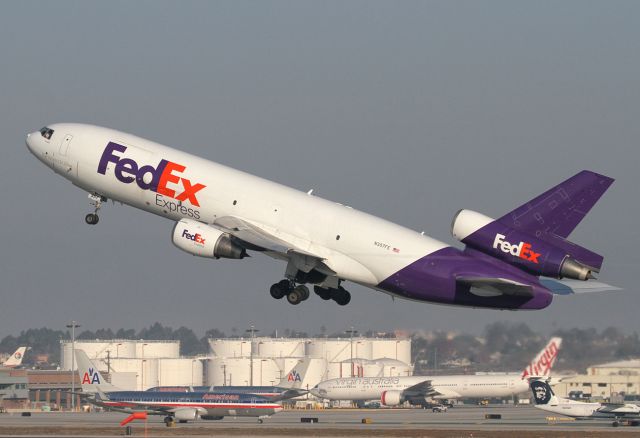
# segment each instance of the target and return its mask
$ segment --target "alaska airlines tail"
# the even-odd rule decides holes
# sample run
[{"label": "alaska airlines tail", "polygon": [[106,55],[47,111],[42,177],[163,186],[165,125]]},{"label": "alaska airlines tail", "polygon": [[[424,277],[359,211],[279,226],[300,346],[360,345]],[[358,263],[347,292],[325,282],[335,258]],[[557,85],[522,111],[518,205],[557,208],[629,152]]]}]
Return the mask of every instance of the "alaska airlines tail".
[{"label": "alaska airlines tail", "polygon": [[27,347],[23,346],[17,349],[2,365],[8,368],[13,368],[21,365],[24,355],[26,351]]},{"label": "alaska airlines tail", "polygon": [[532,391],[535,405],[539,406],[543,406],[558,403],[558,399],[555,395],[550,385],[545,381],[532,379],[530,382],[530,387]]},{"label": "alaska airlines tail", "polygon": [[301,388],[302,384],[309,369],[311,364],[311,359],[304,359],[298,362],[297,362],[295,366],[290,370],[286,376],[283,376],[277,386],[281,388],[288,388],[297,389]]},{"label": "alaska airlines tail", "polygon": [[550,339],[550,340],[546,345],[535,357],[527,367],[523,370],[522,379],[530,377],[546,377],[550,375],[551,369],[556,362],[559,350],[563,339],[559,337],[555,337]]},{"label": "alaska airlines tail", "polygon": [[75,350],[77,366],[77,370],[81,383],[82,391],[86,393],[104,393],[118,391],[119,389],[107,382],[101,374],[96,366],[92,362],[83,350]]},{"label": "alaska airlines tail", "polygon": [[585,170],[557,185],[496,220],[474,211],[460,210],[454,218],[452,228],[453,237],[466,244],[469,249],[478,251],[503,261],[533,275],[561,279],[587,280],[594,278],[593,273],[599,272],[603,261],[603,257],[566,239],[614,181],[612,178]]}]

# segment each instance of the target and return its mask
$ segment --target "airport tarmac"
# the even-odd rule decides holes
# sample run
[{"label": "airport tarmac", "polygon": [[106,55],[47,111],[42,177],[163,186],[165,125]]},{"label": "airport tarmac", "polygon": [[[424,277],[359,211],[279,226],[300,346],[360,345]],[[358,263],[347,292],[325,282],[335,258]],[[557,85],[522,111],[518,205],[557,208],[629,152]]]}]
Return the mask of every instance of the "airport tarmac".
[{"label": "airport tarmac", "polygon": [[[413,409],[333,409],[306,411],[298,410],[284,411],[258,425],[256,418],[236,418],[228,417],[219,421],[197,421],[169,428],[163,425],[162,416],[150,416],[147,425],[148,436],[200,436],[207,435],[240,437],[251,436],[302,436],[361,437],[368,436],[391,437],[541,437],[605,437],[627,433],[640,434],[640,427],[623,427],[613,428],[611,420],[591,420],[577,421],[564,418],[549,422],[547,413],[530,406],[493,406],[487,407],[461,406],[450,409],[447,413],[434,413],[429,410]],[[118,424],[128,415],[114,412],[96,413],[47,413],[35,412],[29,417],[24,417],[19,414],[0,414],[0,436],[123,436],[125,429]],[[134,435],[144,436],[145,422],[130,422]],[[318,423],[301,423],[301,417],[318,418]],[[486,419],[485,414],[500,414],[502,419]],[[370,419],[371,423],[363,424],[365,418]]]}]

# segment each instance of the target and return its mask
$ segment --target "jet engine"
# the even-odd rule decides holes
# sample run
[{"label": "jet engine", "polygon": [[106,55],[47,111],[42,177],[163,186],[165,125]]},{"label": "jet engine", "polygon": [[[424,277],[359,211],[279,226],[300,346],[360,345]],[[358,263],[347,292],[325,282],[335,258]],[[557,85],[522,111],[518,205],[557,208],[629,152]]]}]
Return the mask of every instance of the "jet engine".
[{"label": "jet engine", "polygon": [[186,252],[197,256],[216,259],[220,258],[241,259],[247,256],[246,249],[237,244],[232,236],[217,229],[197,221],[189,219],[182,219],[174,226],[172,237],[172,242],[180,249]]},{"label": "jet engine", "polygon": [[552,234],[536,236],[512,228],[496,220],[477,212],[469,210],[461,210],[453,217],[451,235],[471,248],[515,266],[537,276],[541,275],[553,278],[568,278],[580,280],[594,279],[593,272],[598,272],[603,260],[601,256],[560,237]]},{"label": "jet engine", "polygon": [[177,409],[174,413],[174,416],[175,420],[182,421],[193,421],[197,419],[198,417],[198,412],[196,409],[190,408],[179,408],[181,409]]},{"label": "jet engine", "polygon": [[395,406],[399,405],[405,401],[401,391],[390,390],[392,391],[386,391],[382,392],[381,397],[381,404],[385,406]]}]

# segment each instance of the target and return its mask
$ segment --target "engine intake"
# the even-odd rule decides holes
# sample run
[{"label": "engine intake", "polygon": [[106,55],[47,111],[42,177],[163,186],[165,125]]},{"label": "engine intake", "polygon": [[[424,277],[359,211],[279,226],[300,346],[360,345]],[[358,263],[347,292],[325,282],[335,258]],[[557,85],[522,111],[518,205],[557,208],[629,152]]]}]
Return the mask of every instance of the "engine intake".
[{"label": "engine intake", "polygon": [[381,404],[385,406],[395,406],[399,405],[405,401],[403,398],[402,391],[392,390],[390,391],[386,391],[382,392],[381,397]]},{"label": "engine intake", "polygon": [[247,256],[245,248],[237,244],[230,235],[219,230],[197,221],[189,219],[183,219],[175,224],[172,236],[172,241],[175,246],[184,251],[193,255],[208,258],[218,258],[241,259]]}]

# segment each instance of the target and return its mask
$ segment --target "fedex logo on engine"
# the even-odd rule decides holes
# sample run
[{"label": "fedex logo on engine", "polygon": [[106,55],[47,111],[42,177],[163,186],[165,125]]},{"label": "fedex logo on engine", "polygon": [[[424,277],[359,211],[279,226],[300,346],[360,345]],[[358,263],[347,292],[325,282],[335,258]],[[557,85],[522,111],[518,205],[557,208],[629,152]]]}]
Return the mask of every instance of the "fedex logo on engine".
[{"label": "fedex logo on engine", "polygon": [[89,368],[87,372],[84,373],[81,384],[101,384],[100,380],[100,376],[99,373],[92,368]]},{"label": "fedex logo on engine", "polygon": [[205,240],[202,236],[202,235],[198,233],[194,234],[190,234],[188,230],[184,229],[186,230],[183,230],[182,237],[186,239],[191,240],[196,243],[201,245],[205,245]]},{"label": "fedex logo on engine", "polygon": [[[190,180],[179,175],[187,168],[183,165],[162,159],[157,167],[146,165],[140,166],[134,159],[124,158],[116,153],[124,153],[128,147],[109,141],[99,161],[97,172],[105,176],[108,163],[114,163],[115,167],[114,172],[116,179],[125,184],[129,184],[135,181],[140,188],[158,193],[180,201],[187,201],[196,207],[200,206],[196,194],[207,186],[200,184],[192,184]],[[175,191],[181,186],[181,193]]]},{"label": "fedex logo on engine", "polygon": [[493,248],[497,250],[498,246],[500,250],[504,252],[520,258],[537,264],[539,263],[538,258],[541,254],[534,252],[531,248],[531,244],[522,242],[516,245],[509,242],[505,240],[505,235],[500,234],[496,234],[495,239],[493,244]]}]

